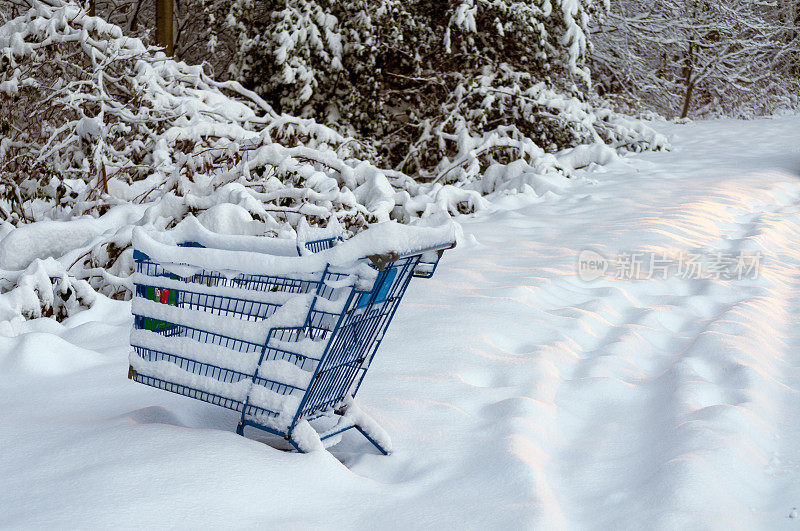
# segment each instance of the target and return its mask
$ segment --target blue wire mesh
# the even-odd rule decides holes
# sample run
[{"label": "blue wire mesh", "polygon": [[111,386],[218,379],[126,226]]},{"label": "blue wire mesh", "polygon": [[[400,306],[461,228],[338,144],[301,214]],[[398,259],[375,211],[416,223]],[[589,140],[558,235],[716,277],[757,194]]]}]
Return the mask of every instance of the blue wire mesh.
[{"label": "blue wire mesh", "polygon": [[[332,248],[338,241],[342,241],[340,237],[333,237],[329,238],[325,238],[311,241],[304,244],[307,249],[315,253]],[[299,246],[298,248],[298,255],[301,254]]]},{"label": "blue wire mesh", "polygon": [[[338,272],[329,268],[319,272],[295,277],[240,274],[232,277],[213,271],[200,270],[189,277],[179,278],[141,252],[134,251],[138,278],[149,277],[149,281],[135,284],[135,296],[179,307],[252,322],[267,320],[282,303],[259,301],[253,293],[313,294],[314,298],[303,326],[272,328],[263,344],[242,339],[225,330],[206,330],[198,327],[164,322],[147,315],[134,315],[134,329],[149,331],[168,338],[186,338],[199,343],[220,346],[243,355],[260,356],[255,371],[251,374],[204,362],[181,355],[143,346],[132,339],[133,352],[145,362],[161,361],[170,363],[189,374],[209,378],[221,383],[234,384],[245,381],[283,396],[293,396],[299,404],[292,416],[250,402],[253,387],[242,401],[130,369],[129,376],[137,382],[212,403],[242,413],[240,426],[249,425],[290,438],[292,430],[298,422],[332,415],[355,397],[393,316],[413,276],[431,277],[442,252],[422,252],[395,259],[381,269],[371,291],[359,291],[350,272]],[[283,360],[309,373],[308,385],[300,386],[274,375],[261,373],[262,361]],[[306,338],[325,345],[322,355],[297,350],[296,344]],[[330,238],[306,243],[307,249],[316,252],[333,247],[339,239]],[[241,296],[207,293],[201,287],[237,288]],[[344,301],[338,314],[323,310],[323,301]],[[159,277],[180,282],[181,289],[160,288]],[[188,241],[183,246],[201,246]],[[347,278],[349,285],[341,286]]]}]

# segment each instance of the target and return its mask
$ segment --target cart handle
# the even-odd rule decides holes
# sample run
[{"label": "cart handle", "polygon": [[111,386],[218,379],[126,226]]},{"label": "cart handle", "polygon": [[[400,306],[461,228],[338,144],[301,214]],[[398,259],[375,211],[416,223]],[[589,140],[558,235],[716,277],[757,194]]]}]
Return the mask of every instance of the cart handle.
[{"label": "cart handle", "polygon": [[456,247],[456,241],[446,243],[417,250],[404,253],[391,252],[379,254],[369,255],[368,258],[377,269],[382,271],[389,264],[403,258],[419,255],[432,251],[437,251],[440,257],[444,250],[447,250]]}]

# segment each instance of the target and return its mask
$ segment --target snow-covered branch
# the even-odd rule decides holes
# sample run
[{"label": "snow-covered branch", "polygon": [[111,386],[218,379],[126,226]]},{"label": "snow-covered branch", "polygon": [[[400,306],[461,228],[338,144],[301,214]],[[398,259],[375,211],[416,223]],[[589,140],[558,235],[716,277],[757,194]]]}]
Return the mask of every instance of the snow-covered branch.
[{"label": "snow-covered branch", "polygon": [[[501,65],[496,72],[470,76],[434,76],[453,89],[437,114],[408,125],[417,133],[407,157],[392,170],[381,168],[378,144],[346,134],[340,124],[325,125],[279,112],[260,96],[235,81],[216,81],[201,67],[174,60],[103,19],[89,16],[76,2],[58,2],[55,6],[40,3],[0,26],[0,211],[3,217],[0,267],[9,281],[4,290],[31,289],[15,308],[18,315],[65,315],[92,300],[92,289],[114,297],[129,297],[132,267],[131,232],[134,225],[150,225],[165,231],[190,214],[219,232],[290,236],[303,218],[312,224],[325,224],[332,217],[352,234],[372,223],[393,219],[408,223],[425,216],[469,213],[485,208],[493,195],[527,191],[544,176],[564,179],[575,167],[607,159],[613,151],[660,147],[665,141],[655,133],[574,94],[567,95],[510,66]],[[328,31],[310,37],[332,60],[338,57],[339,37],[331,21],[312,9],[308,14]],[[555,153],[560,147],[594,143],[597,148],[573,153],[562,161]],[[50,278],[51,290],[44,289],[44,275]],[[35,273],[34,285],[23,279]],[[48,263],[28,271],[39,260]],[[34,295],[41,304],[31,306]]]}]

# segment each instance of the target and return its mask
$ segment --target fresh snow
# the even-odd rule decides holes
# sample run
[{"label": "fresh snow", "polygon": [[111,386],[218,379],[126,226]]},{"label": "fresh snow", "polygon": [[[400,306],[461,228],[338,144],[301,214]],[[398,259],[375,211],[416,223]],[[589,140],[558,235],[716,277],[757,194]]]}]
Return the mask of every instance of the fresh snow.
[{"label": "fresh snow", "polygon": [[101,224],[90,218],[67,221],[44,221],[37,224],[24,225],[12,231],[0,241],[0,269],[13,271],[25,269],[35,258],[44,259],[50,257],[58,258],[70,251],[86,244],[102,233]]},{"label": "fresh snow", "polygon": [[295,294],[266,319],[259,321],[247,321],[240,318],[214,314],[209,311],[173,306],[156,302],[140,297],[134,298],[131,307],[134,314],[192,328],[214,334],[218,334],[255,344],[264,344],[271,328],[303,326],[314,298],[314,293]]},{"label": "fresh snow", "polygon": [[[0,329],[0,528],[60,527],[295,528],[652,529],[735,528],[794,529],[800,497],[800,322],[800,116],[744,122],[723,120],[682,125],[654,124],[672,140],[672,151],[631,156],[600,169],[589,167],[557,189],[507,196],[476,216],[461,218],[460,245],[446,252],[434,278],[412,282],[358,396],[359,405],[393,438],[393,454],[383,457],[353,429],[329,452],[287,453],[264,444],[256,429],[237,437],[235,412],[127,381],[131,304],[98,297],[93,307],[60,324],[51,319],[5,322]],[[667,277],[581,280],[575,265],[582,250],[613,258],[625,253],[761,253],[760,275],[736,280]]]},{"label": "fresh snow", "polygon": [[[130,340],[132,345],[146,348],[164,353],[168,353],[201,363],[208,364],[246,374],[252,374],[258,365],[261,353],[257,346],[252,345],[252,350],[240,352],[210,343],[202,343],[188,337],[167,336],[144,329],[131,330]],[[132,359],[140,357],[132,354]]]},{"label": "fresh snow", "polygon": [[[379,223],[332,247],[313,254],[293,255],[272,252],[269,238],[259,238],[252,236],[233,236],[214,234],[200,224],[196,218],[188,216],[174,230],[167,232],[158,232],[137,227],[133,229],[133,246],[154,260],[165,265],[169,263],[185,264],[216,271],[228,270],[250,274],[273,275],[292,274],[295,279],[297,274],[321,272],[327,264],[339,267],[349,267],[362,258],[374,255],[393,253],[402,255],[424,250],[448,247],[456,241],[454,224],[448,222],[439,226],[403,225],[395,221],[387,221]],[[352,268],[371,280],[376,276],[373,268],[363,265]],[[186,241],[198,242],[206,248],[175,246]],[[254,243],[250,250],[245,245],[249,242]]]}]

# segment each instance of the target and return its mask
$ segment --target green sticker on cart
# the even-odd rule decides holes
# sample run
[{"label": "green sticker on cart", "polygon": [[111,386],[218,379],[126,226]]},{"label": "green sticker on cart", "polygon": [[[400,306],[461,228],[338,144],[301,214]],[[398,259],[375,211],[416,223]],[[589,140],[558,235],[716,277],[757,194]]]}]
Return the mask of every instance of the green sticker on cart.
[{"label": "green sticker on cart", "polygon": [[[146,290],[146,299],[159,303],[173,306],[177,306],[177,291],[166,288],[161,288],[148,286]],[[175,325],[172,323],[150,318],[144,318],[144,329],[156,332],[165,330]]]}]

